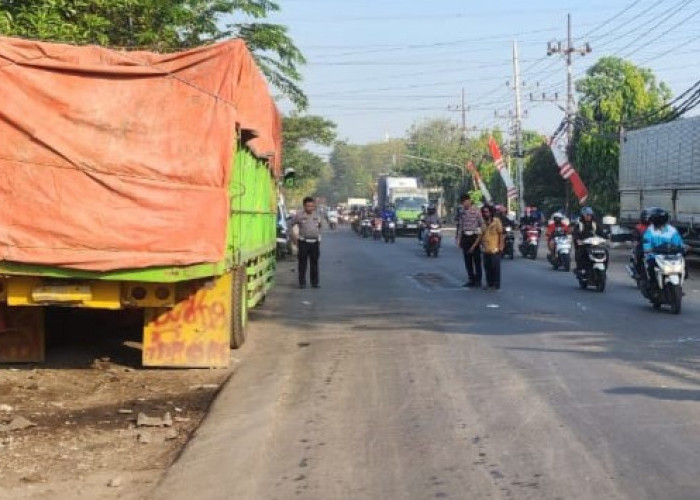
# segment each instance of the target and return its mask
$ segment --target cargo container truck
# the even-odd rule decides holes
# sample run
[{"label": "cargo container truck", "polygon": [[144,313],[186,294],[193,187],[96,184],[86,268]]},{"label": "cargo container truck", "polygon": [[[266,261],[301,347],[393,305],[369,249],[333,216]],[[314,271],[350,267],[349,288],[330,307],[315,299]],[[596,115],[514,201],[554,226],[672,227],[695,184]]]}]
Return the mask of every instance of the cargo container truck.
[{"label": "cargo container truck", "polygon": [[0,362],[41,362],[44,358],[44,317],[48,307],[142,310],[143,314],[143,364],[147,366],[193,367],[228,367],[231,349],[240,346],[245,338],[249,310],[262,302],[274,283],[278,179],[281,165],[281,119],[264,79],[243,41],[234,40],[174,54],[118,51],[89,46],[81,47],[0,37],[0,137],[0,175],[3,180],[0,195]]},{"label": "cargo container truck", "polygon": [[631,226],[637,222],[641,209],[648,207],[659,207],[669,211],[671,223],[678,228],[685,240],[697,253],[700,248],[700,117],[691,117],[624,133],[621,141],[619,178],[621,223]]}]

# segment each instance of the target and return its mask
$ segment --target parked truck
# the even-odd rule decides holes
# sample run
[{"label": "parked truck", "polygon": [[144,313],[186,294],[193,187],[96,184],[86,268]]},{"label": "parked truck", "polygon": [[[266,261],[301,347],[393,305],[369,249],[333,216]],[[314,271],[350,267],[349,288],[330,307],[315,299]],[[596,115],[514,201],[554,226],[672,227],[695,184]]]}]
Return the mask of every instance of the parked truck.
[{"label": "parked truck", "polygon": [[646,207],[659,207],[668,211],[671,217],[671,223],[680,230],[685,240],[696,252],[700,250],[700,117],[692,117],[628,132],[623,137],[621,141],[619,180],[621,223],[632,226],[637,221],[640,211]]},{"label": "parked truck", "polygon": [[175,54],[118,51],[92,46],[81,47],[0,37],[0,138],[0,208],[0,362],[41,362],[44,358],[44,316],[49,307],[143,310],[143,364],[149,366],[224,367],[230,364],[230,350],[244,342],[249,310],[262,302],[274,283],[277,191],[281,162],[281,119],[264,79],[243,41],[233,40]]},{"label": "parked truck", "polygon": [[413,177],[399,177],[384,175],[379,177],[377,187],[377,193],[379,208],[384,211],[388,205],[393,205],[397,218],[397,234],[415,233],[418,229],[418,223],[424,210],[429,205],[429,191],[421,187],[419,180]]}]

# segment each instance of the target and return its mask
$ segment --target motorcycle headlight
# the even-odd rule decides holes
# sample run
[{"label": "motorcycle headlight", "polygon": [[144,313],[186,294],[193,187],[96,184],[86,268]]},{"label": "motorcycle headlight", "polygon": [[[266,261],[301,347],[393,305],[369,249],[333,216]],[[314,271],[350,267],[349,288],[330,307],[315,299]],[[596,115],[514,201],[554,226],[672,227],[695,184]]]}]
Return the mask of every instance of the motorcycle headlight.
[{"label": "motorcycle headlight", "polygon": [[683,273],[684,269],[684,263],[682,259],[676,258],[668,258],[661,256],[657,256],[657,263],[659,267],[664,274],[679,274]]}]

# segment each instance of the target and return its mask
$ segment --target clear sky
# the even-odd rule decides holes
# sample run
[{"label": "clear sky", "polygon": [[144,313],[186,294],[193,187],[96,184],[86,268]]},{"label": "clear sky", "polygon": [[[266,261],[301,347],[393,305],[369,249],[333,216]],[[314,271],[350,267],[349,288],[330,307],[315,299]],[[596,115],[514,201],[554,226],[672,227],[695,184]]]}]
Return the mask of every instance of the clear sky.
[{"label": "clear sky", "polygon": [[514,109],[514,94],[506,82],[512,82],[512,40],[519,42],[523,83],[523,104],[528,113],[524,127],[551,134],[562,119],[562,112],[551,102],[530,102],[529,93],[565,96],[565,63],[559,56],[546,57],[547,42],[566,39],[566,13],[572,14],[575,45],[590,42],[593,52],[585,57],[575,56],[574,73],[579,75],[599,57],[607,55],[623,56],[654,70],[661,79],[669,84],[675,96],[700,78],[700,0],[530,0],[495,0],[487,1],[461,0],[279,0],[282,11],[271,19],[289,26],[292,37],[307,57],[303,86],[311,101],[309,112],[327,117],[338,123],[339,137],[358,144],[403,136],[412,123],[432,117],[449,117],[459,122],[461,115],[447,108],[460,105],[462,87],[466,93],[468,126],[507,128],[508,120],[494,115],[504,116]]}]

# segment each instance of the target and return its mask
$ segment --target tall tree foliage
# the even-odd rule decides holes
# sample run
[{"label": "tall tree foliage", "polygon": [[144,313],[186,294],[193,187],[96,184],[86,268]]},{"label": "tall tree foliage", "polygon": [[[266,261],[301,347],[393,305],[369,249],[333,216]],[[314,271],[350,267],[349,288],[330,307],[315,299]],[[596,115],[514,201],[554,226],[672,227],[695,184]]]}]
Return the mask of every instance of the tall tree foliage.
[{"label": "tall tree foliage", "polygon": [[665,117],[664,107],[671,95],[670,89],[663,83],[659,82],[651,70],[641,68],[628,61],[615,57],[604,57],[588,70],[586,76],[577,82],[576,87],[580,95],[577,124],[572,149],[574,162],[590,192],[589,202],[599,211],[607,213],[617,213],[619,209],[619,141],[620,127],[639,127],[651,124]]},{"label": "tall tree foliage", "polygon": [[500,185],[494,177],[498,175],[488,149],[488,137],[493,134],[499,144],[502,140],[502,133],[496,129],[492,133],[482,133],[479,137],[464,138],[461,128],[448,119],[434,119],[415,124],[408,130],[407,146],[408,154],[415,157],[407,159],[402,165],[400,170],[406,174],[421,177],[426,184],[443,188],[446,202],[450,207],[457,202],[460,194],[465,191],[470,191],[476,199],[480,199],[481,193],[475,186],[466,168],[467,161],[471,160],[477,165],[481,176],[487,184],[495,190],[492,194],[497,195],[500,201],[505,201],[505,188]]},{"label": "tall tree foliage", "polygon": [[195,47],[207,43],[232,37],[240,37],[246,41],[261,69],[269,81],[302,110],[309,102],[298,84],[302,78],[297,67],[305,62],[303,55],[290,38],[286,26],[264,22],[265,17],[281,9],[276,2],[268,0],[5,0],[0,2],[0,34],[68,43],[105,45],[123,47],[138,47],[163,52]]},{"label": "tall tree foliage", "polygon": [[330,157],[330,164],[333,174],[331,181],[325,187],[327,193],[334,202],[341,202],[350,197],[362,197],[371,199],[376,191],[376,180],[380,174],[396,173],[402,161],[402,156],[405,152],[406,146],[403,140],[398,139],[382,142],[372,143],[365,145],[355,145],[342,141],[336,143]]},{"label": "tall tree foliage", "polygon": [[322,117],[313,115],[301,115],[294,113],[285,117],[283,121],[283,156],[285,168],[293,168],[296,173],[295,187],[291,191],[292,198],[299,197],[313,193],[316,189],[316,184],[319,178],[326,174],[326,162],[322,157],[307,148],[312,145],[329,147],[334,143],[336,135],[336,124]]}]

